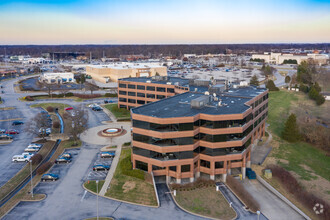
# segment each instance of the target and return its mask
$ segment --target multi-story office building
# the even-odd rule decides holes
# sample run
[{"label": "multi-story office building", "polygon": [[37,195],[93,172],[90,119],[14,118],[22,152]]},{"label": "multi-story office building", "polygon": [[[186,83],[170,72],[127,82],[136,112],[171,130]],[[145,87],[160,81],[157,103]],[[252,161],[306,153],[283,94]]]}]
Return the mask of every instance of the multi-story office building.
[{"label": "multi-story office building", "polygon": [[156,101],[179,94],[190,91],[204,92],[208,90],[210,85],[210,80],[201,80],[185,79],[177,77],[157,76],[155,77],[148,77],[128,78],[120,79],[118,82],[118,107],[130,109],[131,108],[136,107],[152,102]]},{"label": "multi-story office building", "polygon": [[245,177],[245,169],[251,165],[251,147],[254,140],[263,136],[265,131],[265,125],[268,109],[268,90],[254,87],[245,87],[212,94],[195,92],[186,92],[161,100],[153,102],[131,109],[133,129],[133,144],[132,159],[133,167],[141,169],[158,176],[166,176],[166,181],[175,180],[178,184],[183,179],[192,181],[201,176],[209,176],[210,179],[221,178],[225,180],[227,174],[240,173]]}]

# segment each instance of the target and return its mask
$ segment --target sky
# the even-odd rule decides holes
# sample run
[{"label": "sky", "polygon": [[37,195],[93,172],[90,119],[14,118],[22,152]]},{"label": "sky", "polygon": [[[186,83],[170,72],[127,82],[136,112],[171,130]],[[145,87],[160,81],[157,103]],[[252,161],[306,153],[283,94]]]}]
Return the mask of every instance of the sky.
[{"label": "sky", "polygon": [[29,44],[145,44],[217,44],[240,43],[330,43],[330,0],[20,0],[0,0],[0,45]]}]

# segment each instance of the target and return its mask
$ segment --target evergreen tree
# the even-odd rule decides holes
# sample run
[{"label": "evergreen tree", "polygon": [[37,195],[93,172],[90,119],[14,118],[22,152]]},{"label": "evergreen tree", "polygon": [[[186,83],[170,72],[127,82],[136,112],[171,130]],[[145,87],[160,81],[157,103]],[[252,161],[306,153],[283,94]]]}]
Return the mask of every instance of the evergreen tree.
[{"label": "evergreen tree", "polygon": [[300,137],[300,136],[297,123],[296,122],[296,118],[295,114],[291,114],[288,118],[285,124],[284,129],[282,133],[282,138],[290,142],[294,142],[299,141]]},{"label": "evergreen tree", "polygon": [[308,94],[310,99],[316,100],[316,98],[317,98],[319,94],[315,88],[316,87],[312,86]]},{"label": "evergreen tree", "polygon": [[314,86],[315,90],[319,93],[321,92],[321,88],[317,82],[315,82]]},{"label": "evergreen tree", "polygon": [[273,80],[268,80],[266,86],[267,89],[269,89],[269,91],[279,91],[279,90],[278,86],[277,88]]},{"label": "evergreen tree", "polygon": [[258,79],[256,75],[253,75],[251,79],[250,80],[250,85],[257,86],[259,85],[259,83]]}]

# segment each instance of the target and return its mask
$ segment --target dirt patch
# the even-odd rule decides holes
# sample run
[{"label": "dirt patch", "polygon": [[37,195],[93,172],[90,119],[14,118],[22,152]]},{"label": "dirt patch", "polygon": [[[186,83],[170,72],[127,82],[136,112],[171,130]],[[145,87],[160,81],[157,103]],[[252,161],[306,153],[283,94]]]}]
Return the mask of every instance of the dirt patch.
[{"label": "dirt patch", "polygon": [[122,187],[124,191],[122,192],[126,193],[135,188],[136,185],[135,182],[128,181],[126,182],[125,183]]}]

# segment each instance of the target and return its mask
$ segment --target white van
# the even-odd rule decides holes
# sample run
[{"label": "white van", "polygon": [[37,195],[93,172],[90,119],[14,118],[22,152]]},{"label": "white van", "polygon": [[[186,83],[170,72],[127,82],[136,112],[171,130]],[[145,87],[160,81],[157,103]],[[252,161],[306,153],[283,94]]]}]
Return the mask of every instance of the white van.
[{"label": "white van", "polygon": [[18,155],[14,155],[12,158],[12,162],[29,162],[29,161],[31,157],[29,156]]}]

